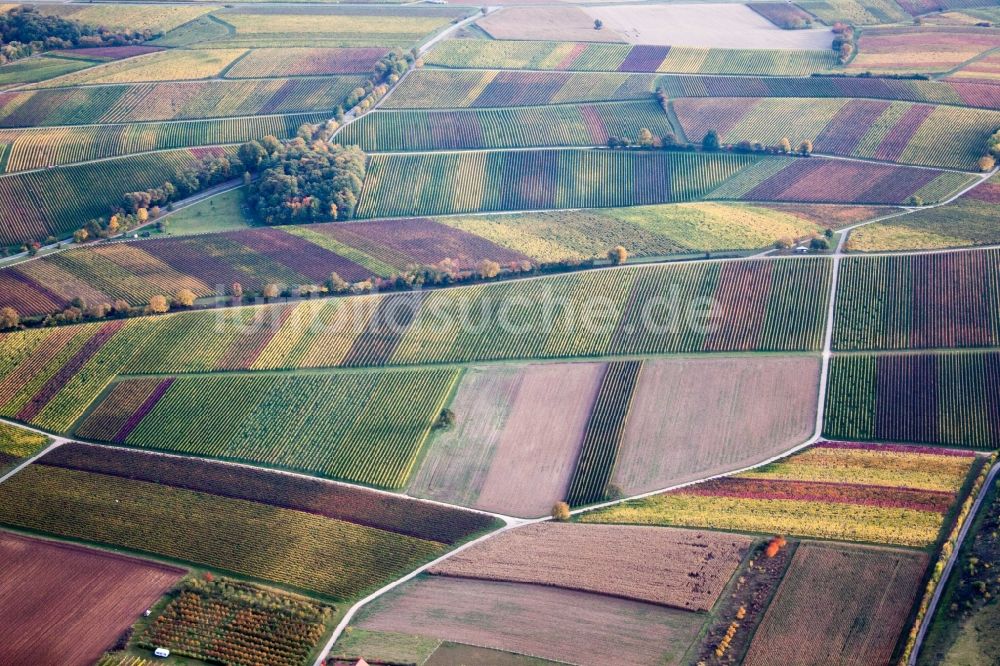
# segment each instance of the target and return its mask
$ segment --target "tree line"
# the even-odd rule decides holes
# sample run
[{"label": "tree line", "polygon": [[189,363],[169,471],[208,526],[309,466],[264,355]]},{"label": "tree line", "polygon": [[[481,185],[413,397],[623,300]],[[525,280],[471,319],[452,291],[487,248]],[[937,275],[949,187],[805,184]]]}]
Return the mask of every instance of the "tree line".
[{"label": "tree line", "polygon": [[42,14],[35,7],[17,7],[0,15],[0,65],[47,50],[111,46],[121,46],[137,44],[162,35],[150,29],[138,30],[116,30],[88,25],[75,20]]}]

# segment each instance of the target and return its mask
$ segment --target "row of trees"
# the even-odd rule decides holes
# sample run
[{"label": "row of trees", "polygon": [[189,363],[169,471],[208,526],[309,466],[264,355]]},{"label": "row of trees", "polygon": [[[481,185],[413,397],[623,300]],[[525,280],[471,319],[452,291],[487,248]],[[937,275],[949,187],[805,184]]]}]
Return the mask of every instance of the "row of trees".
[{"label": "row of trees", "polygon": [[17,7],[0,15],[0,65],[46,50],[69,48],[134,45],[156,37],[162,34],[148,29],[131,31],[115,30],[87,25],[74,20],[41,14],[34,7]]},{"label": "row of trees", "polygon": [[986,172],[993,170],[996,167],[997,161],[1000,157],[1000,129],[988,139],[986,147],[986,153],[979,159],[978,164],[981,171]]}]

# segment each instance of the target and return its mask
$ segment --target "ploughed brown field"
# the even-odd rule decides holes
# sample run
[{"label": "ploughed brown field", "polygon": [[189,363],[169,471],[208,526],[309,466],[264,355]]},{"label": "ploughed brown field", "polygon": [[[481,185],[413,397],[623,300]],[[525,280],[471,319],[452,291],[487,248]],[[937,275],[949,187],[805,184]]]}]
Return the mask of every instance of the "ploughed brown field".
[{"label": "ploughed brown field", "polygon": [[554,503],[564,498],[581,447],[584,430],[606,365],[599,363],[550,363],[519,366],[493,366],[471,369],[464,374],[451,407],[456,416],[455,428],[437,435],[430,445],[426,458],[411,484],[409,494],[515,516],[535,517],[547,514]]},{"label": "ploughed brown field", "polygon": [[814,430],[818,394],[820,363],[817,356],[771,357],[737,357],[658,359],[646,362],[639,380],[612,481],[628,495],[643,493],[732,471],[769,459],[808,439]]},{"label": "ploughed brown field", "polygon": [[740,535],[682,529],[653,527],[542,523],[503,533],[456,555],[431,569],[432,574],[501,581],[531,583],[598,593],[697,611],[707,611],[712,607],[752,542],[751,538]]},{"label": "ploughed brown field", "polygon": [[415,579],[376,600],[362,611],[356,626],[366,630],[387,631],[465,643],[576,664],[614,664],[618,666],[647,666],[651,664],[678,664],[700,630],[704,618],[701,614],[600,595],[527,584],[484,581],[435,576]]},{"label": "ploughed brown field", "polygon": [[95,663],[141,615],[150,606],[184,575],[184,570],[76,546],[51,542],[0,532],[0,561],[4,575],[0,581],[0,664],[7,666],[40,666],[50,664],[62,666],[89,666]]}]

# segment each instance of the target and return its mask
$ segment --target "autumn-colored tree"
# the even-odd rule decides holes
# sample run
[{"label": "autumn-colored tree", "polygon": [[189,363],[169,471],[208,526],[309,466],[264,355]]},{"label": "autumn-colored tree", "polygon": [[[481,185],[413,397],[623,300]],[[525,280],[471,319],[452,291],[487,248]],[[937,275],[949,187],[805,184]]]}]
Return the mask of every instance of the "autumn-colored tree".
[{"label": "autumn-colored tree", "polygon": [[778,142],[778,147],[781,152],[786,154],[791,152],[791,143],[789,138],[785,137]]},{"label": "autumn-colored tree", "polygon": [[243,288],[240,282],[233,282],[228,291],[229,296],[237,303],[242,299],[243,295]]},{"label": "autumn-colored tree", "polygon": [[651,131],[647,128],[643,128],[639,130],[638,139],[638,145],[644,148],[649,148],[653,147],[654,141],[654,137]]},{"label": "autumn-colored tree", "polygon": [[629,256],[627,251],[623,246],[619,245],[608,251],[607,258],[615,265],[621,265],[627,262]]},{"label": "autumn-colored tree", "polygon": [[157,314],[166,313],[169,309],[169,304],[165,296],[161,295],[155,295],[150,300],[144,311],[148,314]]},{"label": "autumn-colored tree", "polygon": [[20,325],[20,316],[16,309],[12,307],[5,307],[0,310],[0,330],[3,330],[15,328]]},{"label": "autumn-colored tree", "polygon": [[88,232],[84,229],[79,229],[74,232],[73,236],[74,242],[79,243],[83,243],[87,241],[89,237]]},{"label": "autumn-colored tree", "polygon": [[994,157],[990,155],[985,155],[979,159],[978,163],[978,167],[981,172],[987,172],[993,170],[996,164],[996,161]]},{"label": "autumn-colored tree", "polygon": [[477,264],[477,274],[483,279],[491,279],[496,277],[500,272],[501,267],[498,262],[487,259],[484,259]]},{"label": "autumn-colored tree", "polygon": [[262,292],[263,297],[267,300],[279,297],[280,291],[278,285],[272,283],[265,286]]},{"label": "autumn-colored tree", "polygon": [[551,513],[552,518],[557,521],[568,521],[570,518],[570,508],[567,502],[561,501],[555,503],[552,508]]},{"label": "autumn-colored tree", "polygon": [[779,535],[772,538],[765,549],[764,553],[767,558],[772,558],[787,544],[786,539],[782,536]]},{"label": "autumn-colored tree", "polygon": [[118,315],[127,316],[131,311],[131,306],[126,300],[122,299],[118,299],[113,302],[112,306],[112,310],[114,314]]},{"label": "autumn-colored tree", "polygon": [[801,155],[811,155],[813,151],[813,146],[812,142],[808,140],[804,140],[799,146],[798,151]]},{"label": "autumn-colored tree", "polygon": [[346,293],[350,288],[350,284],[346,281],[336,272],[332,272],[326,284],[328,290],[332,293]]},{"label": "autumn-colored tree", "polygon": [[196,295],[190,290],[185,288],[180,290],[175,294],[174,301],[175,304],[182,307],[193,307],[196,297]]}]

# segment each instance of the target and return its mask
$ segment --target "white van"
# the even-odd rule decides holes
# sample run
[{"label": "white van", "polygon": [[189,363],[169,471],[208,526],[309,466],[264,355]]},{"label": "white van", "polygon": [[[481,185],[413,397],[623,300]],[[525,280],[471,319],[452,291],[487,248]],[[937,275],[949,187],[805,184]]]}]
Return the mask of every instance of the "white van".
[{"label": "white van", "polygon": [[166,658],[170,656],[170,649],[159,647],[154,650],[154,656],[160,658]]}]

